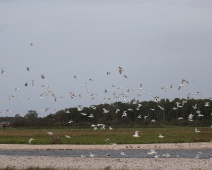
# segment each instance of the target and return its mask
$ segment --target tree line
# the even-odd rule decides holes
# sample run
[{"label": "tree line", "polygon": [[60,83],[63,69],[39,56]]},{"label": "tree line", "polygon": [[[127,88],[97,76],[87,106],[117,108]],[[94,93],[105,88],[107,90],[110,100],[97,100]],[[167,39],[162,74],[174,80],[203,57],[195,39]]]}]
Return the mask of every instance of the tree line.
[{"label": "tree line", "polygon": [[10,121],[13,127],[40,126],[58,126],[89,127],[93,124],[104,124],[107,126],[117,126],[121,127],[140,126],[172,125],[190,125],[211,126],[212,122],[212,113],[211,108],[212,100],[206,99],[181,99],[177,98],[171,101],[168,99],[163,99],[156,101],[143,101],[133,100],[127,103],[117,102],[109,104],[105,104],[93,105],[89,107],[84,107],[80,106],[71,108],[67,108],[60,110],[55,113],[51,113],[44,117],[38,117],[38,113],[34,110],[29,110],[27,114],[23,117],[17,114],[15,117],[1,117],[0,121],[4,121],[6,120]]}]

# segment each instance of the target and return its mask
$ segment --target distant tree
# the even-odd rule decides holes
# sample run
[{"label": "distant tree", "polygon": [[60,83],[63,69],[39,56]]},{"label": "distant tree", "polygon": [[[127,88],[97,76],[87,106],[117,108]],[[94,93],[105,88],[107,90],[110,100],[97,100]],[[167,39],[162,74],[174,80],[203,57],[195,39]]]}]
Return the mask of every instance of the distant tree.
[{"label": "distant tree", "polygon": [[34,118],[38,118],[38,113],[34,110],[29,110],[28,112],[24,117],[27,119]]},{"label": "distant tree", "polygon": [[38,113],[37,112],[33,110],[29,110],[28,113],[23,117],[27,120],[27,124],[33,126],[33,125],[37,125],[38,115]]}]

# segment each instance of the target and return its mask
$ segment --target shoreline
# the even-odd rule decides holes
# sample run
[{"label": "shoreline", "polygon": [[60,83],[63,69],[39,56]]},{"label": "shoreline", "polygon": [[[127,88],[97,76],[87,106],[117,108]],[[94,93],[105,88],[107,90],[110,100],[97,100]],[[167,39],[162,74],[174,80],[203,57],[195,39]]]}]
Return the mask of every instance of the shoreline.
[{"label": "shoreline", "polygon": [[[121,170],[171,170],[180,170],[184,169],[188,170],[192,170],[196,169],[201,170],[209,170],[212,166],[212,158],[208,159],[186,158],[135,158],[106,158],[86,157],[84,158],[80,157],[76,157],[46,156],[12,156],[0,155],[0,162],[1,168],[11,168],[15,170],[30,168],[34,167],[35,168],[51,168],[57,170]],[[212,150],[212,142],[204,142],[202,143],[177,143],[149,144],[123,144],[119,145],[115,144],[101,145],[44,145],[22,144],[0,144],[0,150],[59,150],[72,150],[77,149],[92,150],[123,149],[147,149],[155,148],[156,150],[161,149],[208,149]]]},{"label": "shoreline", "polygon": [[67,145],[68,144],[62,145],[55,144],[57,145],[43,145],[23,144],[0,144],[0,150],[44,150],[48,149],[55,150],[69,149],[74,150],[74,149],[81,150],[100,150],[127,149],[143,149],[145,150],[153,148],[158,149],[212,149],[212,142],[200,142],[198,143],[171,143],[143,144],[117,144],[97,145],[71,145],[73,144]]}]

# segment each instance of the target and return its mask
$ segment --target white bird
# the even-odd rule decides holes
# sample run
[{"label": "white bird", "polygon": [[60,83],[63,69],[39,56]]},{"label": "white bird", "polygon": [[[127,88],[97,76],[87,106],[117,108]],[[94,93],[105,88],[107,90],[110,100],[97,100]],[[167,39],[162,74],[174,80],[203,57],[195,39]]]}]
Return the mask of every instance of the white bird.
[{"label": "white bird", "polygon": [[143,84],[140,84],[139,90],[142,90],[143,88]]},{"label": "white bird", "polygon": [[109,130],[113,130],[114,129],[110,126],[109,125]]},{"label": "white bird", "polygon": [[94,117],[93,114],[91,114],[87,117],[92,118]]},{"label": "white bird", "polygon": [[168,157],[166,158],[170,157],[170,154],[168,153],[164,154],[161,155],[164,157]]},{"label": "white bird", "polygon": [[158,137],[162,139],[165,137],[161,134],[160,133]]},{"label": "white bird", "polygon": [[64,136],[67,138],[71,138],[71,136],[67,135]]},{"label": "white bird", "polygon": [[135,131],[135,135],[134,133],[133,137],[140,137],[138,134],[139,131]]},{"label": "white bird", "polygon": [[86,116],[88,114],[86,113],[81,113],[81,115]]},{"label": "white bird", "polygon": [[123,152],[119,153],[122,155],[125,155],[125,153]]},{"label": "white bird", "polygon": [[46,132],[50,135],[53,135],[53,132]]},{"label": "white bird", "polygon": [[197,104],[193,105],[192,104],[193,109],[197,109]]},{"label": "white bird", "polygon": [[127,115],[126,111],[125,111],[122,113],[122,117],[126,117]]},{"label": "white bird", "polygon": [[77,109],[78,111],[82,111],[83,109],[82,105],[78,105]]},{"label": "white bird", "polygon": [[70,111],[68,110],[66,110],[65,113],[70,113]]},{"label": "white bird", "polygon": [[157,106],[162,110],[164,110],[164,108],[159,105]]},{"label": "white bird", "polygon": [[121,109],[116,109],[115,113],[118,113],[120,110]]},{"label": "white bird", "polygon": [[69,124],[73,122],[72,120],[69,120],[68,124],[69,122]]},{"label": "white bird", "polygon": [[200,132],[196,127],[195,129],[195,133],[199,133]]},{"label": "white bird", "polygon": [[184,83],[190,84],[189,83],[187,80],[183,79],[182,79],[181,83],[179,85],[178,90],[180,90],[183,86],[184,88]]},{"label": "white bird", "polygon": [[155,148],[157,145],[153,148],[149,149],[149,152],[147,154],[151,155],[156,154],[158,153],[155,151]]},{"label": "white bird", "polygon": [[15,91],[19,90],[20,88],[19,87],[15,87]]},{"label": "white bird", "polygon": [[148,116],[144,116],[145,121],[146,120]]},{"label": "white bird", "polygon": [[90,152],[90,157],[93,157],[91,158],[95,157],[95,154],[94,154]]},{"label": "white bird", "polygon": [[188,119],[189,121],[193,121],[193,117],[194,115],[193,114],[189,114]]},{"label": "white bird", "polygon": [[104,108],[103,109],[103,113],[108,113],[110,111]]},{"label": "white bird", "polygon": [[30,145],[31,143],[31,142],[35,139],[31,138],[29,140]]},{"label": "white bird", "polygon": [[90,107],[95,110],[96,110],[96,106],[92,105]]},{"label": "white bird", "polygon": [[209,102],[205,102],[205,105],[203,105],[207,107],[211,105],[210,104]]}]

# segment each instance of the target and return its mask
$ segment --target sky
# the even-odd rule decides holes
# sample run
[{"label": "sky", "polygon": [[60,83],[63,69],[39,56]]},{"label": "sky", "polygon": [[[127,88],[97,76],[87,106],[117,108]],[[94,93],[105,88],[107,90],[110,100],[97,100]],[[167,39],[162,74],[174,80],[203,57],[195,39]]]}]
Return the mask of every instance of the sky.
[{"label": "sky", "polygon": [[[80,105],[87,107],[104,103],[123,102],[129,102],[133,99],[144,101],[152,100],[151,95],[169,99],[180,98],[186,98],[189,93],[191,98],[200,99],[208,99],[212,97],[212,80],[210,76],[212,69],[212,0],[206,0],[91,0],[18,0],[0,0],[0,70],[4,69],[4,74],[0,74],[0,116],[14,116],[18,114],[23,116],[30,110],[36,110],[40,118],[60,110]],[[183,78],[188,82],[179,91],[178,88]],[[120,66],[123,70],[121,75],[118,70]],[[196,95],[196,91],[200,91],[203,95]],[[41,78],[42,73],[46,78]],[[173,89],[169,88],[172,84]],[[139,88],[142,83],[142,89]]]}]

